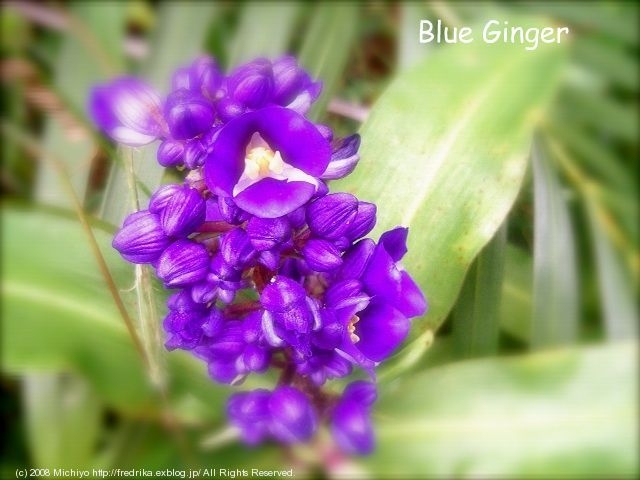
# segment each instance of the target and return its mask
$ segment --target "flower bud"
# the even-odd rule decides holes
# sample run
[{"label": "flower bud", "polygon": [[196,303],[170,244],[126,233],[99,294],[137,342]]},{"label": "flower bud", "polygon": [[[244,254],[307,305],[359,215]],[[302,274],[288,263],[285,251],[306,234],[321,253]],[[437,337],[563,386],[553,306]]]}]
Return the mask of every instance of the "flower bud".
[{"label": "flower bud", "polygon": [[286,217],[281,217],[270,219],[257,217],[252,217],[247,224],[246,230],[249,237],[254,248],[259,251],[269,250],[285,242],[291,238],[291,227],[289,222]]},{"label": "flower bud", "polygon": [[247,234],[242,228],[235,228],[223,236],[220,245],[220,253],[225,263],[239,270],[243,270],[256,255],[256,251],[253,247]]},{"label": "flower bud", "polygon": [[359,160],[358,150],[360,143],[360,136],[356,134],[351,136],[338,140],[332,145],[333,149],[331,159],[321,178],[326,180],[330,180],[342,178],[350,174],[355,168]]},{"label": "flower bud", "polygon": [[205,201],[198,191],[187,187],[183,187],[179,190],[176,190],[172,197],[167,201],[165,206],[160,213],[161,224],[166,234],[170,236],[187,236],[193,232],[205,219],[206,208]]},{"label": "flower bud", "polygon": [[307,209],[306,216],[310,230],[315,234],[330,240],[339,238],[346,232],[356,216],[358,207],[358,201],[353,195],[346,193],[336,193],[334,194],[329,194],[311,203]]},{"label": "flower bud", "polygon": [[352,241],[356,240],[366,235],[372,230],[376,223],[376,214],[377,208],[375,204],[367,202],[363,202],[359,201],[358,206],[357,213],[353,221],[345,233],[345,236]]},{"label": "flower bud", "polygon": [[238,225],[242,223],[247,220],[251,215],[245,212],[238,207],[236,205],[232,198],[233,197],[219,196],[218,199],[218,206],[220,214],[225,221],[233,225]]},{"label": "flower bud", "polygon": [[333,438],[341,449],[347,453],[352,454],[366,455],[373,451],[375,444],[374,434],[369,409],[363,405],[350,399],[342,399],[336,406],[332,414],[331,431]]},{"label": "flower bud", "polygon": [[167,205],[170,200],[177,194],[183,190],[183,186],[176,184],[167,184],[158,188],[151,197],[149,203],[149,211],[153,213],[160,214],[164,209]]},{"label": "flower bud", "polygon": [[158,264],[157,271],[158,276],[164,283],[167,288],[184,287],[204,279],[208,273],[209,257],[207,250],[201,244],[188,240],[178,240],[166,249],[160,257]]},{"label": "flower bud", "polygon": [[269,408],[272,418],[271,431],[272,435],[280,441],[287,443],[303,442],[309,440],[315,431],[317,426],[317,419],[316,414],[307,397],[301,392],[293,387],[285,386],[280,386],[274,390],[269,401]]},{"label": "flower bud", "polygon": [[165,140],[158,146],[157,157],[159,164],[165,167],[173,167],[178,166],[184,162],[185,146],[182,142],[174,140]]},{"label": "flower bud", "polygon": [[332,270],[339,267],[342,263],[339,250],[329,241],[321,239],[309,239],[306,243],[302,250],[302,254],[307,263],[308,266],[312,269],[319,272],[324,272]]},{"label": "flower bud", "polygon": [[130,216],[125,222],[123,227],[118,231],[113,240],[112,245],[129,262],[142,264],[155,262],[169,245],[171,241],[164,232],[161,226],[158,216],[148,211],[142,211]]},{"label": "flower bud", "polygon": [[172,135],[176,139],[183,140],[192,138],[202,133],[207,130],[213,125],[215,112],[212,104],[203,97],[183,88],[170,94],[166,102],[164,110],[168,125]]},{"label": "flower bud", "polygon": [[237,101],[252,109],[263,107],[270,101],[273,93],[274,85],[273,73],[270,62],[265,59],[257,59],[234,70],[228,79],[228,90],[230,95]]}]

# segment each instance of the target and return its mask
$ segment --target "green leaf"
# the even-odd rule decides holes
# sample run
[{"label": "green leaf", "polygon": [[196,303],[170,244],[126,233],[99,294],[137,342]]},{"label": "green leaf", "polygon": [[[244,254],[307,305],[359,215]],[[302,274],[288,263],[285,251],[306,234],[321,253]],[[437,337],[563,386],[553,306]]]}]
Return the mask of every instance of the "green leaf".
[{"label": "green leaf", "polygon": [[301,5],[294,2],[248,2],[243,9],[239,25],[235,32],[229,56],[231,67],[252,60],[257,57],[264,56],[268,58],[275,58],[286,51],[292,34]]},{"label": "green leaf", "polygon": [[500,319],[499,315],[501,303],[506,241],[506,228],[503,224],[492,241],[483,250],[476,259],[468,273],[458,301],[453,312],[453,337],[456,350],[459,358],[493,355],[497,352],[498,344]]},{"label": "green leaf", "polygon": [[587,207],[588,218],[595,254],[600,296],[606,334],[608,340],[615,340],[636,338],[638,330],[638,312],[637,303],[634,293],[634,283],[627,272],[619,255],[606,234],[605,226],[599,217],[597,208],[588,202]]},{"label": "green leaf", "polygon": [[22,398],[26,422],[27,442],[34,466],[40,468],[56,467],[81,469],[91,467],[94,448],[96,447],[102,421],[102,406],[87,383],[75,376],[45,373],[23,375],[22,382],[23,392]]},{"label": "green leaf", "polygon": [[481,359],[442,366],[397,382],[383,392],[375,410],[378,445],[376,454],[366,461],[366,467],[379,478],[412,477],[457,478],[550,478],[568,477],[589,478],[634,477],[638,472],[637,437],[636,369],[637,345],[627,343],[617,343],[603,347],[578,348],[534,354],[517,358]]},{"label": "green leaf", "polygon": [[[197,55],[201,53],[212,17],[219,7],[209,2],[166,2],[161,5],[155,39],[152,43],[154,48],[148,64],[143,70],[144,77],[162,92],[166,92],[170,86],[171,74],[177,67],[187,64]],[[122,159],[113,165],[106,188],[100,215],[103,219],[118,226],[127,213],[131,211],[131,202],[126,200],[131,198],[132,193],[128,186],[125,163]],[[161,182],[165,170],[156,161],[157,144],[154,143],[136,150],[134,154],[134,175],[143,193],[153,192]]]},{"label": "green leaf", "polygon": [[323,88],[321,96],[311,109],[309,116],[316,121],[325,114],[327,104],[339,86],[339,82],[347,63],[352,46],[356,38],[359,5],[352,2],[329,2],[316,4],[299,55],[300,62],[310,73],[313,78],[319,78],[323,83]]},{"label": "green leaf", "polygon": [[[80,2],[71,5],[71,13],[74,19],[70,24],[70,31],[64,38],[56,61],[53,85],[55,90],[66,104],[66,108],[74,114],[79,113],[83,116],[86,111],[87,97],[90,88],[105,77],[120,74],[124,66],[123,47],[125,32],[125,20],[126,4],[117,2]],[[84,197],[95,147],[86,129],[76,126],[72,129],[66,126],[54,115],[47,119],[43,143],[47,152],[61,159],[69,172],[74,189],[80,198]],[[37,196],[39,200],[57,206],[69,207],[71,202],[56,172],[46,161],[41,163],[37,177]]]},{"label": "green leaf", "polygon": [[[3,260],[2,315],[4,326],[2,341],[2,367],[8,373],[72,371],[85,378],[104,403],[127,414],[157,418],[161,410],[160,402],[101,276],[80,225],[67,217],[35,210],[5,209],[2,215],[4,234],[1,250]],[[184,420],[219,419],[223,413],[223,388],[217,386],[206,376],[206,366],[181,351],[168,354],[169,392],[170,401]],[[132,268],[110,247],[111,235],[94,227],[97,240],[114,277],[123,292],[133,286]]]},{"label": "green leaf", "polygon": [[[402,73],[379,99],[362,129],[361,161],[353,175],[335,184],[334,189],[350,191],[363,200],[374,201],[379,205],[376,235],[400,223],[410,227],[409,252],[404,261],[406,268],[418,281],[431,304],[424,323],[414,333],[439,326],[453,305],[472,260],[492,237],[512,206],[525,173],[532,130],[553,90],[564,59],[564,50],[558,45],[543,45],[533,54],[516,45],[475,43],[470,44],[446,45],[411,70]],[[532,24],[529,19],[515,18],[510,22],[526,26]]]},{"label": "green leaf", "polygon": [[534,177],[534,288],[532,334],[532,346],[538,348],[575,342],[578,328],[578,278],[574,237],[569,210],[563,195],[562,187],[552,164],[540,145],[536,141],[532,154]]},{"label": "green leaf", "polygon": [[502,287],[502,303],[500,309],[500,324],[502,329],[511,335],[522,341],[529,342],[531,337],[532,310],[533,300],[532,296],[533,284],[533,263],[531,255],[522,249],[508,244],[506,251],[504,281]]}]

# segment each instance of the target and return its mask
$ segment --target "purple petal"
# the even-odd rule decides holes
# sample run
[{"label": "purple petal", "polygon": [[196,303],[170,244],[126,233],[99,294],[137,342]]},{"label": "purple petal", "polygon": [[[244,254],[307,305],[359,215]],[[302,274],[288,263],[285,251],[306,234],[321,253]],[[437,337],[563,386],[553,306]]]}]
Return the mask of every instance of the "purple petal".
[{"label": "purple petal", "polygon": [[360,143],[360,136],[357,134],[344,138],[337,141],[333,144],[334,149],[329,163],[321,178],[326,180],[330,180],[342,178],[348,175],[354,170],[358,163],[360,158],[358,154],[358,150]]},{"label": "purple petal", "polygon": [[383,246],[388,253],[392,260],[396,262],[400,261],[407,251],[406,243],[408,235],[408,228],[404,227],[398,227],[383,233],[380,238],[379,244]]},{"label": "purple petal", "polygon": [[309,267],[314,270],[320,272],[325,272],[333,270],[341,266],[342,264],[342,260],[340,256],[340,251],[329,241],[321,239],[309,239],[306,243],[302,250],[302,254]]},{"label": "purple petal", "polygon": [[237,205],[244,210],[254,215],[264,218],[276,218],[288,214],[307,202],[315,192],[316,187],[309,183],[301,181],[288,182],[284,180],[278,180],[271,178],[265,178],[260,181],[250,186],[241,192],[234,198]]},{"label": "purple petal", "polygon": [[163,127],[161,98],[158,93],[146,83],[133,77],[122,77],[107,84],[94,87],[90,94],[89,105],[90,116],[99,128],[116,141],[131,146],[141,146],[156,140],[162,133]]},{"label": "purple petal", "polygon": [[355,325],[355,333],[360,339],[355,345],[363,354],[372,360],[378,362],[383,360],[387,357],[405,340],[410,328],[410,322],[402,313],[386,303],[374,298],[366,309],[358,314],[360,319]]},{"label": "purple petal", "polygon": [[375,242],[371,239],[365,238],[357,243],[343,255],[343,264],[338,275],[344,279],[359,279],[363,275],[376,248]]}]

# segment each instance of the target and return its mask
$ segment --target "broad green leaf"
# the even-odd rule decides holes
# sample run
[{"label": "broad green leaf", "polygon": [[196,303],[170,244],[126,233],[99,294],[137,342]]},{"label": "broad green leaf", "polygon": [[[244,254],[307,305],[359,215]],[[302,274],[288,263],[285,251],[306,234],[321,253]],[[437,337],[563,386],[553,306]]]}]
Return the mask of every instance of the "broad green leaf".
[{"label": "broad green leaf", "polygon": [[[69,112],[85,114],[88,94],[91,87],[107,76],[114,76],[121,73],[124,67],[123,46],[125,31],[125,18],[126,4],[118,2],[77,2],[70,7],[74,20],[69,23],[69,31],[63,40],[55,66],[53,85]],[[61,159],[69,173],[74,188],[80,198],[84,198],[92,161],[95,154],[95,147],[88,133],[81,123],[75,126],[63,125],[54,112],[47,120],[43,143],[47,152]],[[54,205],[67,207],[71,205],[70,199],[61,182],[58,173],[46,162],[42,162],[38,170],[37,185],[37,196],[40,201]]]},{"label": "broad green leaf", "polygon": [[91,467],[93,452],[97,445],[103,413],[101,404],[88,384],[76,376],[65,374],[37,373],[22,376],[22,398],[26,424],[27,442],[34,467],[47,468],[53,467],[82,469]]},{"label": "broad green leaf", "polygon": [[[219,6],[206,2],[185,1],[177,3],[171,2],[162,3],[159,9],[158,24],[152,44],[153,48],[148,64],[143,68],[143,76],[161,92],[166,93],[170,87],[171,75],[177,67],[189,64],[202,50],[212,17]],[[113,164],[105,191],[100,217],[115,225],[119,225],[124,217],[131,211],[131,193],[128,184],[124,158]],[[153,144],[135,150],[133,172],[142,194],[153,192],[160,183],[165,170],[156,161],[157,143]]]},{"label": "broad green leaf", "polygon": [[[422,287],[431,306],[425,320],[413,333],[439,326],[453,306],[469,265],[481,249],[493,236],[512,206],[525,173],[532,131],[553,90],[564,59],[564,50],[558,45],[540,46],[533,54],[516,45],[475,43],[443,46],[415,68],[400,74],[379,99],[362,129],[361,163],[352,175],[334,185],[334,189],[350,191],[363,200],[374,201],[378,204],[378,222],[374,236],[399,224],[409,226],[409,252],[402,262]],[[514,18],[510,22],[526,26],[532,24],[530,19]]]},{"label": "broad green leaf", "polygon": [[607,346],[577,348],[546,352],[515,358],[483,359],[450,364],[400,380],[383,392],[375,411],[378,442],[377,451],[365,464],[375,478],[550,478],[593,478],[634,477],[638,473],[637,438],[638,407],[637,402],[637,345],[628,343],[617,343]]},{"label": "broad green leaf", "polygon": [[323,83],[322,94],[310,111],[310,117],[316,120],[323,117],[329,101],[337,89],[342,75],[348,61],[352,46],[356,38],[359,4],[352,2],[329,2],[314,5],[309,26],[299,53],[299,61],[310,73],[312,77],[320,79]]},{"label": "broad green leaf", "polygon": [[563,195],[563,190],[550,159],[540,144],[536,141],[532,152],[534,187],[534,287],[532,333],[532,346],[537,349],[553,345],[575,343],[578,329],[578,277],[574,235],[567,203]]},{"label": "broad green leaf", "polygon": [[615,45],[611,45],[601,40],[599,41],[590,37],[584,37],[575,43],[574,50],[574,54],[576,62],[582,65],[594,74],[602,76],[612,83],[634,91],[638,90],[639,82],[637,71],[637,63],[626,50]]},{"label": "broad green leaf", "polygon": [[502,293],[506,240],[506,228],[504,224],[498,231],[496,235],[477,257],[468,273],[459,298],[453,312],[453,335],[457,356],[460,358],[491,355],[497,353],[499,334],[501,297]]},{"label": "broad green leaf", "polygon": [[239,25],[235,32],[229,55],[231,67],[252,60],[257,57],[264,56],[268,58],[274,58],[286,52],[296,21],[301,5],[293,2],[270,2],[249,2],[243,8]]},{"label": "broad green leaf", "polygon": [[[2,304],[3,331],[2,342],[2,363],[7,373],[72,371],[86,379],[104,403],[125,413],[151,417],[159,415],[161,407],[156,393],[136,352],[99,271],[79,224],[69,218],[40,211],[20,209],[4,209],[3,214],[3,238],[1,254],[3,259]],[[168,364],[170,401],[184,419],[221,418],[223,410],[223,389],[215,385],[206,375],[204,365],[182,352],[173,352],[168,356]],[[130,266],[110,247],[111,235],[94,228],[98,242],[115,279],[123,291],[134,286]]]},{"label": "broad green leaf", "polygon": [[637,336],[639,322],[637,303],[634,293],[637,287],[631,279],[615,249],[605,231],[605,227],[594,205],[588,204],[587,209],[588,218],[595,256],[602,310],[606,335],[609,340],[631,339]]},{"label": "broad green leaf", "polygon": [[401,17],[398,35],[398,62],[401,69],[408,68],[427,56],[433,50],[433,46],[428,44],[422,44],[419,42],[420,34],[420,19],[428,19],[426,6],[417,2],[405,2],[400,3],[400,13]]}]

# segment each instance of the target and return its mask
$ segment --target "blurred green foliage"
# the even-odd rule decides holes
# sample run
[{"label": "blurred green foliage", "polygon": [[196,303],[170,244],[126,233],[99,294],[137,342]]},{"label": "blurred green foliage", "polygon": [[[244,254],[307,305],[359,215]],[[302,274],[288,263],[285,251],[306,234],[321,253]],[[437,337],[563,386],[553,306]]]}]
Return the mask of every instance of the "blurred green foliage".
[{"label": "blurred green foliage", "polygon": [[[635,477],[638,473],[636,348],[638,275],[638,8],[633,2],[441,3],[148,2],[7,3],[2,5],[2,304],[3,432],[10,446],[3,455],[0,476],[12,478],[17,467],[124,468],[219,467],[289,468],[294,462],[297,475],[385,477]],[[125,215],[175,172],[165,172],[154,161],[155,147],[117,151],[89,125],[84,105],[91,84],[125,72],[138,73],[165,90],[170,72],[200,52],[210,52],[227,68],[259,55],[295,54],[326,87],[312,116],[344,134],[362,126],[362,160],[354,176],[335,185],[379,204],[379,231],[400,223],[410,226],[410,254],[404,264],[421,283],[431,303],[430,313],[415,322],[411,340],[380,372],[381,401],[375,410],[379,447],[369,459],[327,458],[326,434],[311,445],[283,452],[271,444],[248,453],[224,424],[223,404],[229,390],[209,382],[202,365],[180,352],[156,352],[145,363],[132,342],[113,297],[119,296],[139,329],[161,319],[165,292],[140,271],[136,272],[110,248],[110,237]],[[440,19],[448,26],[478,25],[490,18],[509,19],[512,24],[568,25],[572,33],[568,43],[529,51],[515,45],[419,45],[417,29],[421,18]],[[78,222],[79,213],[91,224],[97,246],[116,285],[111,290],[99,268],[91,240]],[[242,388],[269,384],[268,379],[257,377]],[[149,377],[149,366],[163,372],[160,380]],[[74,195],[84,209],[74,212]],[[126,172],[132,165],[133,185]]]}]

